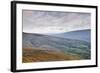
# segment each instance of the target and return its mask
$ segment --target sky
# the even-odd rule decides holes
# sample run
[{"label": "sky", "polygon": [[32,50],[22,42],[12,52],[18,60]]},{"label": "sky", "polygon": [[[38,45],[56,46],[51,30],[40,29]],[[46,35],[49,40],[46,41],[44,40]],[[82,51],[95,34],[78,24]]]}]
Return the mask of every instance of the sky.
[{"label": "sky", "polygon": [[47,11],[31,10],[23,10],[23,15],[22,13],[23,17],[23,32],[32,33],[48,34],[53,34],[66,32],[79,30],[90,29],[91,19],[91,14],[89,13],[83,13],[73,12],[69,12],[53,11]]}]

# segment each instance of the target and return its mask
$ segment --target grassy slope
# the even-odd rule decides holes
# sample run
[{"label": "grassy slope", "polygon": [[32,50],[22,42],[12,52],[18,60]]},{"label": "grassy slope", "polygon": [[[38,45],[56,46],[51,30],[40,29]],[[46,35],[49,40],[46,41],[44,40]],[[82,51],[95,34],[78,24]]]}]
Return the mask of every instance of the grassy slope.
[{"label": "grassy slope", "polygon": [[36,62],[43,62],[47,61],[45,62],[50,61],[58,61],[71,60],[80,60],[80,57],[76,55],[69,54],[65,54],[61,52],[52,51],[48,50],[42,50],[38,48],[39,49],[35,48],[37,49],[33,48],[32,49],[30,48],[23,48],[23,56],[22,61],[23,63]]}]

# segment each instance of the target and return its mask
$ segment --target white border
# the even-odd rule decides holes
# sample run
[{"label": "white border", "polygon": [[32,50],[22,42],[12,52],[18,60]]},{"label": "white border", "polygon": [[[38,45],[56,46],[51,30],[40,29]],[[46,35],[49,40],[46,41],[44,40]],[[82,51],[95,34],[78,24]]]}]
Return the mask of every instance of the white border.
[{"label": "white border", "polygon": [[[78,66],[93,65],[95,65],[96,61],[95,63],[96,53],[96,48],[95,44],[96,40],[95,41],[96,35],[95,37],[96,30],[95,32],[96,28],[96,23],[95,25],[96,21],[96,16],[94,15],[96,15],[95,11],[96,13],[95,9],[91,8],[87,8],[75,7],[67,7],[67,6],[65,7],[61,6],[63,7],[57,6],[51,6],[39,5],[35,5],[21,4],[17,4],[17,13],[16,11],[17,15],[17,25],[16,23],[17,27],[17,42],[16,40],[17,45],[16,52],[17,56],[16,58],[17,66],[17,70],[28,69],[32,69],[45,68],[60,67],[65,67]],[[85,60],[69,61],[64,61],[50,62],[46,62],[30,63],[22,63],[22,9],[33,10],[44,10],[49,11],[47,10],[52,11],[58,11],[73,12],[78,12],[91,13],[91,40],[92,38],[91,42],[92,46],[91,44],[91,60]]]}]

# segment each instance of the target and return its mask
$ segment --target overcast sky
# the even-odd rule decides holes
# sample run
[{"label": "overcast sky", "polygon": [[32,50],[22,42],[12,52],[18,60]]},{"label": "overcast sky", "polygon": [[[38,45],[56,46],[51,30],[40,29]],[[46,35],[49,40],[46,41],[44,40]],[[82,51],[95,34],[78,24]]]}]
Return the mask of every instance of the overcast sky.
[{"label": "overcast sky", "polygon": [[90,21],[91,16],[90,13],[84,13],[68,12],[64,12],[48,11],[43,11],[27,10],[23,10],[23,32],[34,33],[38,33],[45,34],[52,33],[50,34],[55,33],[59,33],[73,31],[77,30],[90,29],[91,19]]}]

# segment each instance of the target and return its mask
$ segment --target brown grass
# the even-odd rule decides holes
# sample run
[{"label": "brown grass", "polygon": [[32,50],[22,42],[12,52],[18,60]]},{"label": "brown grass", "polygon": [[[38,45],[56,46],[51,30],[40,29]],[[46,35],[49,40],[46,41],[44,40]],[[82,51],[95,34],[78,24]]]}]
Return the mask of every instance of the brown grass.
[{"label": "brown grass", "polygon": [[70,54],[65,54],[61,52],[52,51],[48,50],[50,51],[46,50],[37,49],[33,48],[35,49],[31,48],[33,49],[29,48],[23,48],[23,56],[22,61],[23,63],[36,62],[40,62],[47,61],[45,62],[50,61],[58,61],[71,60],[78,60],[81,58],[79,56]]}]

